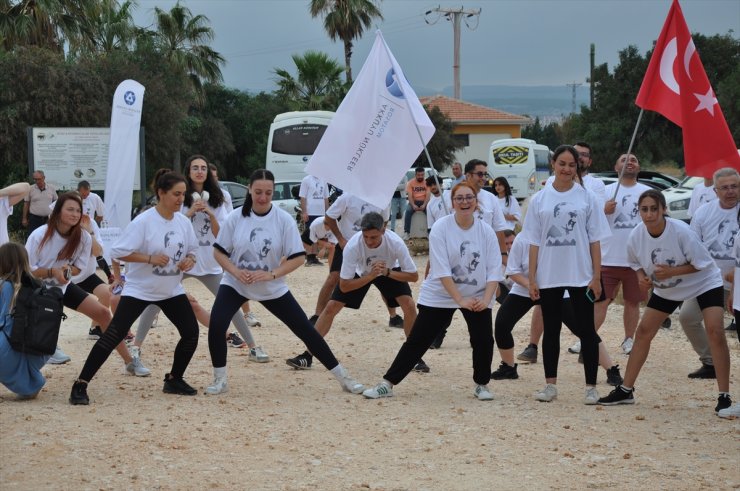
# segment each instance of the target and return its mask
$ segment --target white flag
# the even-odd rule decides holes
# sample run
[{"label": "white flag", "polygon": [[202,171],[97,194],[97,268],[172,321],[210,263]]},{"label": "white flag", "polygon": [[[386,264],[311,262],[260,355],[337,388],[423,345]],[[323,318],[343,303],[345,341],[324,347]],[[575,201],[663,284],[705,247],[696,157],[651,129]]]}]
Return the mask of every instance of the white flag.
[{"label": "white flag", "polygon": [[104,217],[109,227],[119,227],[123,229],[130,222],[134,181],[136,175],[137,153],[139,149],[139,140],[140,124],[145,87],[134,80],[124,80],[116,89],[113,100],[110,130],[110,137],[108,161],[105,188],[105,210]]},{"label": "white flag", "polygon": [[[345,191],[381,208],[388,206],[398,183],[434,134],[435,128],[385,42],[381,33],[377,31],[374,45],[357,78],[336,112],[306,168],[306,173],[322,178]],[[424,142],[422,142],[416,128],[417,124]]]}]

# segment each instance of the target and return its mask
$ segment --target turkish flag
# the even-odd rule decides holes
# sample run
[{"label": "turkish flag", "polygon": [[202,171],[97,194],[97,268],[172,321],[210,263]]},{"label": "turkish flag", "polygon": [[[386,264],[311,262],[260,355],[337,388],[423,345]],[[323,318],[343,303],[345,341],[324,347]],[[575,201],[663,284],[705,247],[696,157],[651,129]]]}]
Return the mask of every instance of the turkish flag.
[{"label": "turkish flag", "polygon": [[693,42],[678,1],[674,0],[658,39],[636,101],[638,107],[658,112],[682,128],[686,175],[711,178],[715,170],[725,167],[740,169],[740,156]]}]

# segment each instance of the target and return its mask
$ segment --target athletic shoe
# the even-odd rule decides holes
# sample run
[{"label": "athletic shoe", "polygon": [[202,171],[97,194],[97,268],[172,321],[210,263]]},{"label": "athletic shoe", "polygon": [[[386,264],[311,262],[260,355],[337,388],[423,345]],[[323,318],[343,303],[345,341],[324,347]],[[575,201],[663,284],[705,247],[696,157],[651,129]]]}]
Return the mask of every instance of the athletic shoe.
[{"label": "athletic shoe", "polygon": [[717,414],[719,417],[727,419],[733,419],[740,418],[740,404],[735,404],[733,406],[719,410]]},{"label": "athletic shoe", "polygon": [[254,314],[250,311],[243,315],[248,326],[249,327],[260,327],[261,325],[260,321],[258,320]]},{"label": "athletic shoe", "polygon": [[476,396],[478,400],[485,401],[490,401],[494,399],[493,395],[488,389],[487,385],[477,385],[474,391],[474,395]]},{"label": "athletic shoe", "polygon": [[87,392],[87,383],[78,380],[73,383],[73,385],[69,399],[70,404],[75,405],[89,405],[89,398]]},{"label": "athletic shoe", "polygon": [[134,342],[135,338],[135,337],[131,331],[128,331],[127,335],[125,336],[124,340],[126,344],[130,344]]},{"label": "athletic shoe", "polygon": [[530,344],[517,356],[517,360],[526,363],[537,363],[537,349],[538,349],[536,344]]},{"label": "athletic shoe", "polygon": [[414,366],[413,371],[421,373],[429,373],[430,369],[428,365],[422,360],[424,359],[420,359],[418,363]]},{"label": "athletic shoe", "polygon": [[620,373],[619,366],[620,365],[616,365],[606,370],[607,380],[608,384],[615,387],[620,385],[623,383],[623,379]]},{"label": "athletic shoe", "polygon": [[95,326],[91,328],[90,327],[88,335],[88,339],[95,340],[99,339],[102,335],[103,334],[102,330],[99,326]]},{"label": "athletic shoe", "polygon": [[702,366],[698,369],[688,374],[688,378],[695,379],[716,379],[716,374],[715,369],[713,365],[709,365],[702,363]]},{"label": "athletic shoe", "polygon": [[724,329],[727,331],[736,331],[737,329],[736,323],[733,319],[730,324]]},{"label": "athletic shoe", "polygon": [[342,371],[338,378],[340,384],[343,390],[350,393],[355,394],[361,394],[364,390],[364,385],[358,382],[350,376],[346,368],[342,367]]},{"label": "athletic shoe", "polygon": [[721,394],[723,395],[719,395],[717,404],[715,408],[715,412],[718,412],[724,409],[731,407],[732,403],[730,396],[726,394]]},{"label": "athletic shoe", "polygon": [[632,338],[628,337],[626,337],[621,344],[621,346],[622,350],[625,355],[629,355],[631,353],[633,346],[634,342]]},{"label": "athletic shoe", "polygon": [[513,366],[511,366],[502,361],[499,366],[491,375],[491,379],[495,380],[514,379],[518,379],[517,366],[519,365],[515,363]]},{"label": "athletic shoe", "polygon": [[393,392],[392,387],[386,382],[384,381],[371,388],[363,391],[362,394],[365,398],[372,399],[384,398],[389,397],[393,397]]},{"label": "athletic shoe", "polygon": [[671,321],[670,317],[667,317],[661,324],[661,328],[669,329],[671,326]]},{"label": "athletic shoe", "polygon": [[535,393],[535,399],[542,402],[550,402],[557,398],[557,388],[555,384],[551,384],[547,383],[543,389]]},{"label": "athletic shoe", "polygon": [[587,387],[585,391],[584,404],[587,405],[596,405],[599,400],[599,396],[597,391],[595,387]]},{"label": "athletic shoe", "polygon": [[396,315],[392,317],[390,317],[388,325],[389,327],[402,328],[403,328],[403,319],[400,315]]},{"label": "athletic shoe", "polygon": [[232,332],[227,335],[226,341],[227,339],[227,345],[234,348],[243,348],[247,346],[247,344],[236,332]]},{"label": "athletic shoe", "polygon": [[305,265],[316,266],[323,266],[323,264],[318,258],[316,255],[314,255],[307,258],[307,264]]},{"label": "athletic shoe", "polygon": [[286,364],[298,370],[303,370],[310,369],[312,364],[312,360],[313,356],[305,350],[305,352],[293,358],[286,359]]},{"label": "athletic shoe", "polygon": [[269,362],[270,358],[262,348],[258,346],[254,347],[255,348],[250,348],[249,353],[249,361],[253,361],[259,363],[265,363]]},{"label": "athletic shoe", "polygon": [[308,319],[311,324],[315,326],[316,323],[319,317],[318,315],[313,315]]},{"label": "athletic shoe", "polygon": [[205,395],[215,395],[224,393],[228,392],[227,377],[222,375],[221,377],[215,377],[213,382],[205,389]]},{"label": "athletic shoe", "polygon": [[576,354],[580,353],[581,349],[581,344],[580,340],[579,340],[570,347],[568,348],[568,352],[573,353],[571,354]]},{"label": "athletic shoe", "polygon": [[624,404],[634,404],[634,389],[630,390],[625,389],[623,386],[619,385],[606,396],[598,399],[598,404],[608,406]]},{"label": "athletic shoe", "polygon": [[146,367],[142,363],[139,356],[132,356],[132,361],[125,366],[126,373],[140,377],[146,377],[151,375],[151,371]]},{"label": "athletic shoe", "polygon": [[197,394],[197,390],[191,386],[181,378],[168,378],[172,375],[168,373],[164,379],[163,392],[170,394],[184,395],[193,396]]},{"label": "athletic shoe", "polygon": [[59,346],[57,346],[53,355],[49,358],[48,363],[51,364],[63,364],[67,363],[71,361],[71,357],[64,353]]},{"label": "athletic shoe", "polygon": [[444,339],[446,335],[446,330],[442,330],[444,331],[440,332],[431,344],[429,349],[440,349]]}]

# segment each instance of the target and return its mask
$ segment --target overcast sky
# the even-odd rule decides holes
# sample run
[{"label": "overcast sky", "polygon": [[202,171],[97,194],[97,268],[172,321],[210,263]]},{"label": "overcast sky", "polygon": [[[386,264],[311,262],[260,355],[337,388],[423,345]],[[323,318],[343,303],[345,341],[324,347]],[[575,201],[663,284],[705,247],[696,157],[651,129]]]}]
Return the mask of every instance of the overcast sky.
[{"label": "overcast sky", "polygon": [[[584,83],[589,71],[589,44],[596,43],[596,64],[607,62],[611,69],[618,60],[618,52],[633,43],[644,55],[659,34],[671,4],[671,0],[485,0],[437,3],[424,0],[385,0],[380,5],[385,19],[377,24],[412,85],[440,90],[452,84],[453,28],[442,16],[435,25],[425,23],[425,12],[439,6],[446,8],[482,9],[477,27],[475,18],[469,19],[472,29],[463,24],[461,40],[461,77],[463,85],[559,85],[575,81]],[[324,30],[322,20],[309,17],[307,0],[182,0],[194,15],[201,14],[209,18],[216,35],[211,46],[228,60],[222,70],[226,86],[253,91],[274,90],[274,67],[281,67],[294,72],[291,55],[311,49],[326,52],[343,64],[343,46],[341,42],[332,42]],[[740,0],[682,0],[681,4],[689,29],[706,35],[725,34],[732,29],[734,37],[740,35]],[[139,27],[153,24],[153,7],[169,10],[176,2],[165,0],[139,0],[134,19]],[[352,60],[354,75],[358,73],[372,45],[375,26],[356,43]],[[432,23],[436,17],[431,15],[426,17]]]}]

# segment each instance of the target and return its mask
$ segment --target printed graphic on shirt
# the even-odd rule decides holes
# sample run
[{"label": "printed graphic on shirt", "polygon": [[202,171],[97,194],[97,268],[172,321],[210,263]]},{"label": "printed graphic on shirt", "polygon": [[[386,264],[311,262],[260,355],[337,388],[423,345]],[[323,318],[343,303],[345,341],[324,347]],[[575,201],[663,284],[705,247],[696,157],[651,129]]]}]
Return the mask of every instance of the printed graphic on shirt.
[{"label": "printed graphic on shirt", "polygon": [[453,281],[457,284],[478,285],[477,281],[473,276],[481,261],[481,255],[480,248],[475,244],[470,241],[465,241],[461,243],[459,250],[460,252],[457,264],[452,264],[451,272]]},{"label": "printed graphic on shirt", "polygon": [[722,221],[721,221],[718,227],[716,238],[710,243],[706,245],[712,258],[716,260],[733,260],[732,251],[735,240],[735,234],[737,233],[736,222],[733,220],[727,219]]},{"label": "printed graphic on shirt", "polygon": [[[621,202],[621,209],[622,209],[614,220],[614,227],[617,229],[632,229],[642,222],[639,216],[638,197],[634,197],[631,194],[623,195]],[[630,212],[627,214],[627,209]]]},{"label": "printed graphic on shirt", "polygon": [[[668,251],[661,248],[657,248],[652,250],[650,254],[651,260],[654,265],[666,265],[670,267],[673,267],[677,266],[677,259]],[[665,289],[674,287],[678,285],[682,282],[682,278],[670,278],[664,281],[658,280],[653,272],[651,275],[651,279],[655,287]]]},{"label": "printed graphic on shirt", "polygon": [[212,226],[210,218],[206,213],[196,213],[191,219],[196,236],[197,237],[199,246],[210,246],[212,243],[209,237],[211,234]]},{"label": "printed graphic on shirt", "polygon": [[163,267],[157,266],[153,266],[153,274],[157,276],[176,276],[180,274],[180,271],[177,265],[183,259],[184,251],[184,238],[174,231],[170,231],[165,234],[163,244],[164,242],[165,254],[169,255],[170,261]]},{"label": "printed graphic on shirt", "polygon": [[269,269],[266,263],[266,259],[272,249],[273,239],[265,229],[259,227],[252,230],[250,234],[250,249],[247,250],[238,258],[237,265],[240,269],[245,269],[251,271],[258,271],[256,270],[268,271]]},{"label": "printed graphic on shirt", "polygon": [[570,235],[574,230],[577,223],[576,219],[578,215],[576,208],[571,204],[564,202],[560,202],[555,207],[553,213],[553,223],[547,233],[546,246],[576,246],[576,241],[574,235]]},{"label": "printed graphic on shirt", "polygon": [[361,224],[362,218],[365,214],[375,210],[376,209],[373,205],[366,203],[361,206],[360,217],[353,223],[352,227],[353,231],[357,232],[361,230]]}]

